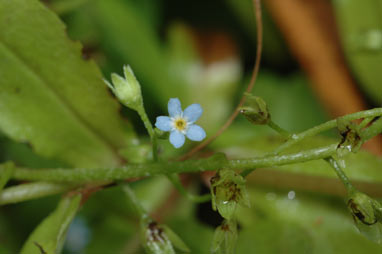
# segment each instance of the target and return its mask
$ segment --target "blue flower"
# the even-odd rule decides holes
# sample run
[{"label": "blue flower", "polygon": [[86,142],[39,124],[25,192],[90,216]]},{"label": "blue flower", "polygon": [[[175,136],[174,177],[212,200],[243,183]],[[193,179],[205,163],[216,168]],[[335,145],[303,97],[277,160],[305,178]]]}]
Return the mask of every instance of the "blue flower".
[{"label": "blue flower", "polygon": [[202,127],[194,124],[200,117],[203,111],[203,110],[199,104],[193,104],[187,107],[183,113],[181,106],[181,104],[178,98],[171,98],[168,103],[168,107],[169,117],[165,116],[161,116],[157,117],[155,125],[157,128],[163,131],[170,132],[169,142],[176,148],[180,148],[184,144],[185,140],[185,135],[189,139],[193,141],[199,141],[203,140],[206,136],[206,134]]}]

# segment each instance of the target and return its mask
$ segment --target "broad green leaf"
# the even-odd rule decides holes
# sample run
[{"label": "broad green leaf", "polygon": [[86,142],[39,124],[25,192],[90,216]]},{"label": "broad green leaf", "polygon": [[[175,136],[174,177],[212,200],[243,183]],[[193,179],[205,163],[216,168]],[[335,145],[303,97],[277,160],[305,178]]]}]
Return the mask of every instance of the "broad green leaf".
[{"label": "broad green leaf", "polygon": [[38,154],[59,160],[72,165],[85,167],[98,166],[115,166],[122,162],[117,150],[126,146],[131,138],[131,131],[118,114],[118,104],[111,97],[102,81],[101,73],[95,64],[91,61],[85,61],[81,56],[81,47],[79,43],[73,43],[67,38],[64,25],[55,14],[46,8],[38,0],[0,0],[0,130],[10,137],[20,142],[29,142]]},{"label": "broad green leaf", "polygon": [[362,1],[354,0],[334,0],[333,4],[338,24],[340,34],[345,53],[349,61],[351,66],[360,82],[359,83],[368,95],[374,101],[375,105],[380,105],[382,98],[382,76],[380,72],[380,64],[382,61],[382,38],[381,11],[382,0],[366,0]]},{"label": "broad green leaf", "polygon": [[60,253],[63,246],[68,228],[76,213],[80,206],[81,199],[81,195],[75,195],[75,196],[63,198],[58,205],[55,211],[48,216],[34,231],[29,237],[21,250],[21,254],[36,254],[47,253],[51,254],[56,253]]},{"label": "broad green leaf", "polygon": [[69,165],[64,163],[60,162],[37,155],[33,150],[28,144],[16,142],[8,138],[0,137],[0,150],[1,152],[0,157],[0,161],[4,162],[9,161],[13,161],[16,165],[21,166],[32,168],[51,168],[66,167],[70,167]]}]

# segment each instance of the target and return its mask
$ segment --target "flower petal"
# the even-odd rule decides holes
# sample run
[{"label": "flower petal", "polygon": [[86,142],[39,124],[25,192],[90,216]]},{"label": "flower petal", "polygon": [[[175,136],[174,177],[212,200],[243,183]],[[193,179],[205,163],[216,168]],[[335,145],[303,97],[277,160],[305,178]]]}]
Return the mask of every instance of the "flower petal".
[{"label": "flower petal", "polygon": [[156,121],[155,126],[159,129],[163,131],[170,131],[172,128],[172,123],[170,117],[164,116],[160,116],[156,118]]},{"label": "flower petal", "polygon": [[168,103],[168,110],[170,117],[174,117],[181,116],[182,113],[181,104],[178,98],[171,98]]},{"label": "flower petal", "polygon": [[206,134],[203,128],[197,125],[193,124],[188,129],[186,135],[190,140],[195,141],[199,141],[203,140],[206,136]]},{"label": "flower petal", "polygon": [[203,110],[200,104],[192,104],[185,109],[183,117],[187,118],[188,122],[193,122],[197,121],[202,114]]},{"label": "flower petal", "polygon": [[172,145],[176,148],[179,148],[184,144],[185,140],[185,136],[181,133],[177,131],[172,131],[170,134],[169,140]]}]

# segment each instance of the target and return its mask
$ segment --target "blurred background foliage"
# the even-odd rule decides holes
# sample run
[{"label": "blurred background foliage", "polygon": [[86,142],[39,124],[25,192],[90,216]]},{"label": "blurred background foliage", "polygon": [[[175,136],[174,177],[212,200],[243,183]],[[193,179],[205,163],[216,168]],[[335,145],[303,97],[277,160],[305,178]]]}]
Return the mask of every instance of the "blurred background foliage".
[{"label": "blurred background foliage", "polygon": [[[238,101],[249,80],[255,57],[256,45],[256,33],[251,0],[176,1],[172,0],[47,0],[41,2],[57,14],[65,24],[69,38],[82,43],[82,58],[94,59],[107,80],[113,71],[121,74],[123,64],[130,64],[142,86],[145,106],[153,123],[157,115],[166,115],[168,98],[179,97],[184,107],[192,103],[200,103],[205,111],[199,123],[210,136],[224,123]],[[261,69],[253,93],[266,101],[275,122],[292,132],[302,131],[336,116],[382,105],[382,91],[380,65],[382,61],[382,0],[359,1],[355,0],[312,1],[291,0],[282,1],[264,1],[263,12],[264,39]],[[344,190],[329,167],[322,160],[257,171],[248,178],[252,208],[241,208],[238,216],[239,228],[238,253],[380,253],[382,248],[358,234],[344,203]],[[120,187],[112,187],[93,194],[79,211],[70,227],[63,253],[71,254],[78,253],[142,253],[138,235],[138,222]],[[194,253],[209,253],[214,228],[221,222],[220,216],[211,210],[210,203],[194,204],[180,197],[166,178],[156,177],[133,183],[138,196],[155,219],[167,224],[181,237]],[[36,226],[55,209],[60,197],[53,196],[0,207],[0,253],[8,254],[16,253]],[[4,134],[0,133],[0,162],[11,160],[18,165],[35,168],[43,167],[112,165],[117,159],[90,162],[98,152],[91,153],[84,160],[70,156],[59,156],[38,148],[38,144],[5,130],[2,124]],[[223,151],[230,157],[236,158],[262,155],[276,147],[282,141],[264,127],[253,127],[240,115],[235,123],[205,152]],[[92,117],[106,122],[93,124],[104,132],[114,132],[109,138],[120,150],[137,143],[136,135],[145,144],[149,142],[143,126],[135,112],[124,108],[119,109],[122,117],[109,126],[108,120],[101,116],[110,112],[95,100]],[[382,159],[365,151],[348,156],[346,172],[359,188],[377,198],[382,198]],[[184,179],[192,191],[202,193],[209,192],[204,183],[209,175],[189,176]],[[309,140],[297,148],[319,146],[339,138],[337,132],[328,132],[325,136]],[[185,152],[192,144],[175,151],[166,141],[160,141],[162,158],[172,158]],[[381,140],[376,138],[366,148],[374,154],[381,155]],[[330,56],[338,54],[330,70],[322,69],[330,58],[325,59],[326,54]],[[95,96],[83,90],[75,100]],[[108,101],[112,94],[105,95],[106,87],[98,96]],[[113,115],[118,108],[115,104],[107,102]],[[52,29],[61,30],[52,17]],[[302,44],[312,49],[305,52],[303,47],[295,47]],[[283,13],[283,4],[291,5]],[[83,140],[96,147],[90,139]],[[89,73],[97,73],[90,66]],[[342,89],[339,97],[335,89]],[[305,27],[299,24],[306,21]],[[86,136],[78,133],[79,138]]]}]

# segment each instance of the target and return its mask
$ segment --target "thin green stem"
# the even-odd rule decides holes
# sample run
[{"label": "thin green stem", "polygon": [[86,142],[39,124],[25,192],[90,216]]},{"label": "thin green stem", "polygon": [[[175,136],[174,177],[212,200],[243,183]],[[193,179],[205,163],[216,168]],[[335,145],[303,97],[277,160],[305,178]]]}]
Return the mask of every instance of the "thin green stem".
[{"label": "thin green stem", "polygon": [[[293,134],[290,139],[283,144],[278,147],[273,153],[274,154],[279,154],[286,149],[299,142],[306,138],[314,136],[320,133],[336,127],[337,125],[337,120],[335,119],[327,122],[314,127],[298,134]],[[346,120],[350,121],[362,118],[382,116],[382,108],[376,108],[370,110],[362,111],[351,114],[350,114],[340,117]]]},{"label": "thin green stem", "polygon": [[158,156],[157,141],[156,135],[152,125],[148,117],[143,105],[140,107],[138,107],[137,111],[140,117],[143,122],[146,129],[150,137],[152,144],[152,150],[154,162],[158,160]]},{"label": "thin green stem", "polygon": [[352,194],[355,190],[354,186],[351,183],[349,179],[343,171],[339,163],[331,156],[327,158],[324,159],[333,167],[337,175],[342,182],[346,188],[349,194]]},{"label": "thin green stem", "polygon": [[223,167],[238,170],[252,169],[256,168],[298,163],[318,159],[327,158],[336,152],[337,143],[324,147],[308,150],[301,152],[283,155],[273,155],[248,159],[227,160],[223,154],[217,154],[206,159],[194,160],[190,160],[182,162],[160,162],[145,164],[131,165],[115,168],[109,168],[87,169],[83,168],[71,169],[41,169],[33,170],[22,168],[16,168],[12,178],[20,180],[27,180],[36,181],[41,180],[59,182],[95,182],[104,181],[123,180],[131,178],[136,178],[145,177],[153,175],[192,172],[198,172],[216,170]]},{"label": "thin green stem", "polygon": [[382,133],[382,117],[381,117],[375,121],[367,128],[362,131],[360,137],[361,135],[362,140],[365,141],[381,133]]},{"label": "thin green stem", "polygon": [[277,132],[285,138],[288,138],[292,135],[289,132],[282,128],[274,122],[271,119],[268,123],[268,126]]},{"label": "thin green stem", "polygon": [[175,187],[180,193],[191,201],[198,203],[203,203],[208,201],[211,199],[211,195],[210,194],[200,195],[196,195],[192,194],[186,190],[180,180],[178,175],[176,174],[171,174],[167,175],[168,178],[172,183]]},{"label": "thin green stem", "polygon": [[375,117],[366,117],[368,118],[364,118],[362,121],[358,126],[358,130],[361,130],[367,126]]},{"label": "thin green stem", "polygon": [[241,172],[240,175],[245,178],[246,177],[255,170],[257,169],[255,168],[251,168],[253,169],[246,169]]}]

